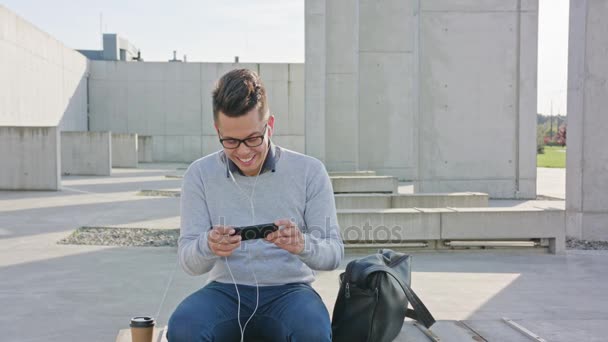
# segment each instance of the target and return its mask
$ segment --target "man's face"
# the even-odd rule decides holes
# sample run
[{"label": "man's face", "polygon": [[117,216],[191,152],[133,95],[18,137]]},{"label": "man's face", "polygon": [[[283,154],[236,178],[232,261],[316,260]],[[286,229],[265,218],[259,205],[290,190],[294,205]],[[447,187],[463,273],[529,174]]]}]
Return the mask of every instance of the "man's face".
[{"label": "man's face", "polygon": [[220,139],[239,139],[243,140],[249,138],[263,136],[263,140],[262,144],[256,147],[249,147],[243,142],[236,148],[231,149],[224,146],[224,150],[228,158],[233,161],[244,174],[248,176],[256,176],[259,172],[264,161],[268,150],[269,139],[272,135],[274,123],[274,116],[270,116],[267,121],[261,119],[258,109],[255,108],[245,115],[237,117],[230,117],[220,112],[218,116],[218,120],[215,124]]}]

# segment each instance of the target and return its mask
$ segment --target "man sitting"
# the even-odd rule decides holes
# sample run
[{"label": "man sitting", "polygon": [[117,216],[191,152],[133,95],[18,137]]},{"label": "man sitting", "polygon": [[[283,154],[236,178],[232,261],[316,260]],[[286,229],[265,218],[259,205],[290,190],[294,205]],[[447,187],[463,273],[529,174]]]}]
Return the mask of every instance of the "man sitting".
[{"label": "man sitting", "polygon": [[[212,94],[214,125],[223,149],[193,162],[185,173],[181,193],[181,226],[178,255],[181,266],[190,275],[208,274],[206,285],[182,301],[170,318],[167,337],[170,342],[193,341],[236,341],[253,338],[271,341],[331,341],[331,330],[329,314],[320,297],[309,284],[316,279],[314,270],[332,270],[338,267],[344,252],[339,230],[332,187],[325,167],[319,160],[275,145],[271,140],[274,131],[275,117],[270,115],[265,88],[257,74],[248,69],[232,70],[220,78]],[[272,222],[281,228],[262,239],[241,241],[241,236],[234,233],[234,227]]]}]

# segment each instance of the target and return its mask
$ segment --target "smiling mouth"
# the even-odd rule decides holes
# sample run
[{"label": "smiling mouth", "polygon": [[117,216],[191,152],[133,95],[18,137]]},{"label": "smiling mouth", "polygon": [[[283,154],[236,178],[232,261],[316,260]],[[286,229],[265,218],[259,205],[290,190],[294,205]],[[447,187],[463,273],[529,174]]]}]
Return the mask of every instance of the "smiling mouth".
[{"label": "smiling mouth", "polygon": [[256,156],[254,155],[247,159],[244,159],[237,157],[238,160],[243,163],[246,164],[250,163],[254,158]]}]

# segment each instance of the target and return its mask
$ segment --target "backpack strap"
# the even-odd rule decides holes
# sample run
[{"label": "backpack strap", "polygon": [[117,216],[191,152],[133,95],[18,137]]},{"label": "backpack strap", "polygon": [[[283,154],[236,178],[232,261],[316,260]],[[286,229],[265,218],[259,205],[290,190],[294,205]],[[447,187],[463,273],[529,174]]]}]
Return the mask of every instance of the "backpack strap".
[{"label": "backpack strap", "polygon": [[372,266],[365,269],[363,273],[363,278],[367,278],[371,274],[377,272],[384,272],[390,275],[397,281],[404,292],[408,301],[412,304],[413,310],[409,309],[406,310],[406,316],[421,322],[426,328],[430,328],[435,322],[434,318],[422,302],[414,292],[409,285],[404,282],[399,275],[395,273],[392,269],[386,266],[378,265]]}]

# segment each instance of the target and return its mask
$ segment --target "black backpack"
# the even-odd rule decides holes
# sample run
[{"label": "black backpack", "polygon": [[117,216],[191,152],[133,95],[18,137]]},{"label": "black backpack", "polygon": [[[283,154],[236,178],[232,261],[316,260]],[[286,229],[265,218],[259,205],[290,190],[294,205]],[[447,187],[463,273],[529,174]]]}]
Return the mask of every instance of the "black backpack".
[{"label": "black backpack", "polygon": [[[333,312],[332,327],[333,342],[364,342],[379,342],[392,341],[401,331],[406,316],[421,322],[426,328],[430,328],[435,322],[434,318],[409,286],[411,282],[411,256],[386,249],[380,249],[378,253],[349,262],[344,273],[340,274],[340,288]],[[408,302],[412,304],[413,310],[408,309]]]}]

